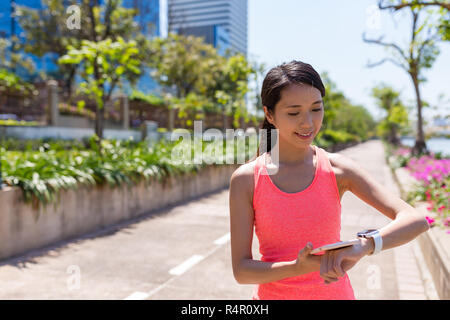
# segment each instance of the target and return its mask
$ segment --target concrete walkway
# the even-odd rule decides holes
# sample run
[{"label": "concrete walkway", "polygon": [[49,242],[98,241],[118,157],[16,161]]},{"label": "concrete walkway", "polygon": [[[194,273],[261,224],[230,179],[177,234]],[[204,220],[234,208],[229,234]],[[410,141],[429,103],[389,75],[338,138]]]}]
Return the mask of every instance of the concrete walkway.
[{"label": "concrete walkway", "polygon": [[[251,299],[252,285],[238,285],[232,275],[229,235],[228,188],[219,192],[186,202],[126,223],[68,242],[63,243],[0,263],[0,299],[220,299]],[[374,257],[365,257],[348,273],[358,299],[421,299],[434,298],[432,289],[427,282],[427,274],[420,262],[415,241],[406,245],[383,252]],[[357,232],[365,228],[378,228],[391,221],[348,191],[342,199],[342,239],[353,238]],[[398,190],[385,163],[382,144],[378,141],[370,141],[340,152],[356,160],[390,191],[398,195]],[[253,248],[254,258],[259,259],[257,239],[254,235]]]}]

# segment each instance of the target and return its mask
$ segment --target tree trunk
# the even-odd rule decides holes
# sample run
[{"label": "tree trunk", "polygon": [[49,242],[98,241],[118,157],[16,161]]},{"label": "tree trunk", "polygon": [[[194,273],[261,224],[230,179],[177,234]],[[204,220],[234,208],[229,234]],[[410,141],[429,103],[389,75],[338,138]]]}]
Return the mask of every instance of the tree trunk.
[{"label": "tree trunk", "polygon": [[415,144],[413,148],[412,153],[414,155],[418,155],[424,153],[428,154],[429,153],[427,149],[424,137],[423,127],[422,108],[422,103],[420,95],[419,83],[418,82],[417,75],[411,75],[412,77],[413,82],[417,101],[417,132]]},{"label": "tree trunk", "polygon": [[103,108],[101,108],[98,106],[97,105],[96,111],[96,115],[95,132],[99,139],[102,140],[103,138],[104,119],[104,115],[105,105],[104,103]]},{"label": "tree trunk", "polygon": [[228,118],[224,107],[223,114],[223,129],[225,133],[226,131],[226,130],[228,127]]},{"label": "tree trunk", "polygon": [[389,139],[390,143],[391,143],[396,146],[398,146],[400,143],[397,133],[397,129],[395,124],[391,124],[390,128]]}]

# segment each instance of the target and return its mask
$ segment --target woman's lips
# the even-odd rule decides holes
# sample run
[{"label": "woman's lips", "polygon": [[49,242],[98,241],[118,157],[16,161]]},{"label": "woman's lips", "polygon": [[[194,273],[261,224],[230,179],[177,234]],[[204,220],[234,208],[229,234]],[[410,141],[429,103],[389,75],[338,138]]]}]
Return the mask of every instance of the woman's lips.
[{"label": "woman's lips", "polygon": [[297,136],[298,137],[301,139],[306,140],[310,138],[312,136],[312,132],[310,132],[308,136],[303,136],[296,132],[295,133]]}]

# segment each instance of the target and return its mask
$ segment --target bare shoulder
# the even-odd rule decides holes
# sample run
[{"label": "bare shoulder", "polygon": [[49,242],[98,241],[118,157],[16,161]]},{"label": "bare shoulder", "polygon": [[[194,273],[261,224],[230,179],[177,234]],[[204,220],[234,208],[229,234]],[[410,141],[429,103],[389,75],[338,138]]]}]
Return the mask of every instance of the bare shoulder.
[{"label": "bare shoulder", "polygon": [[354,160],[353,160],[347,156],[338,153],[334,153],[326,152],[336,178],[339,189],[342,194],[349,189],[349,180],[351,176],[351,172],[352,168],[354,169],[356,164]]},{"label": "bare shoulder", "polygon": [[249,192],[253,190],[254,169],[255,167],[256,160],[254,160],[247,163],[243,164],[236,169],[231,176],[230,181],[230,187],[232,185],[237,187],[238,185],[240,190],[243,191],[241,188],[245,189],[245,191]]},{"label": "bare shoulder", "polygon": [[338,153],[328,153],[329,160],[338,181],[338,184],[342,187],[344,191],[352,191],[357,183],[362,180],[366,180],[371,179],[370,174],[360,165],[354,160],[348,156]]},{"label": "bare shoulder", "polygon": [[341,182],[345,187],[345,189],[351,192],[359,198],[379,211],[387,217],[391,219],[395,218],[397,213],[403,210],[410,210],[412,207],[400,198],[392,193],[383,183],[379,181],[381,177],[376,177],[359,163],[348,156],[334,153],[328,153],[329,159],[335,173],[340,176]]}]

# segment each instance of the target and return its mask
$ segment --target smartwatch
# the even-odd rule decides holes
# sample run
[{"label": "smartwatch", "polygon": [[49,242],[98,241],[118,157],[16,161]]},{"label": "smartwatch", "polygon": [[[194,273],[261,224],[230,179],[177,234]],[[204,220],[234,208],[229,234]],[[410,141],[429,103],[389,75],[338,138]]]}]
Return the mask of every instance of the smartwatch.
[{"label": "smartwatch", "polygon": [[357,237],[360,238],[373,238],[375,246],[374,247],[374,251],[370,254],[368,255],[374,255],[379,253],[382,249],[382,238],[379,231],[376,229],[368,229],[357,233]]}]

